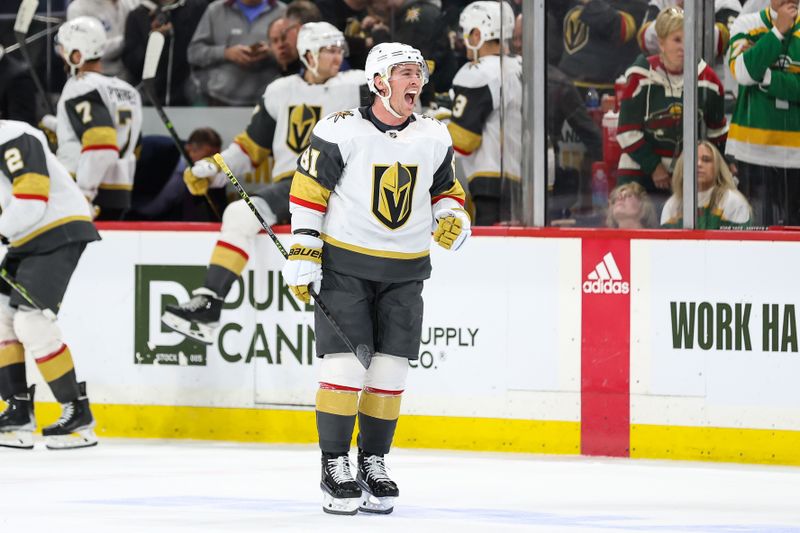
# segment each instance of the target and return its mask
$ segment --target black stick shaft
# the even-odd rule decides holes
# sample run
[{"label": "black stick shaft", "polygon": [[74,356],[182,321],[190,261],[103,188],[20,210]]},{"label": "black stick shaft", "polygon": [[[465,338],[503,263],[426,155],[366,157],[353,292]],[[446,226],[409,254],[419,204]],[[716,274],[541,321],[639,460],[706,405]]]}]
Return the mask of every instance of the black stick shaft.
[{"label": "black stick shaft", "polygon": [[33,307],[43,313],[47,317],[53,320],[55,319],[55,313],[50,309],[38,302],[24,287],[14,280],[8,272],[4,268],[0,268],[0,278],[4,281],[13,289],[22,296],[25,301]]}]

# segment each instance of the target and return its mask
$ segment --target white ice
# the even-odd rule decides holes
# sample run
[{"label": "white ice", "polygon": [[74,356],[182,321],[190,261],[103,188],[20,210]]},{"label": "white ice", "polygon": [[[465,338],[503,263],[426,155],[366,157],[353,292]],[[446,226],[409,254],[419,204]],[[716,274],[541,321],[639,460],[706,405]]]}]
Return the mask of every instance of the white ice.
[{"label": "white ice", "polygon": [[518,531],[551,532],[700,532],[723,533],[800,532],[800,468],[682,462],[394,449],[386,460],[402,492],[392,515],[333,516],[322,513],[319,485],[319,454],[314,446],[285,446],[200,442],[103,439],[98,447],[80,450],[48,451],[38,443],[34,451],[0,449],[0,533],[74,532],[78,533],[165,532],[370,531],[416,533],[431,531],[448,533]]}]

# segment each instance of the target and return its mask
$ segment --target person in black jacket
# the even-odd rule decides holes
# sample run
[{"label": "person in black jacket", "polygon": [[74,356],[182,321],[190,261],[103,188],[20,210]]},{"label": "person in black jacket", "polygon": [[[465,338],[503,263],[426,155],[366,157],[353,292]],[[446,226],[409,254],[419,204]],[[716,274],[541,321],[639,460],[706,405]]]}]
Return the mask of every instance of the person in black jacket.
[{"label": "person in black jacket", "polygon": [[164,34],[166,40],[155,78],[156,95],[163,105],[191,105],[186,86],[190,76],[190,68],[187,58],[187,49],[196,28],[209,3],[205,0],[157,0],[145,2],[128,15],[125,30],[125,42],[122,59],[131,76],[131,81],[134,86],[140,82],[148,36],[151,31],[158,31]]}]

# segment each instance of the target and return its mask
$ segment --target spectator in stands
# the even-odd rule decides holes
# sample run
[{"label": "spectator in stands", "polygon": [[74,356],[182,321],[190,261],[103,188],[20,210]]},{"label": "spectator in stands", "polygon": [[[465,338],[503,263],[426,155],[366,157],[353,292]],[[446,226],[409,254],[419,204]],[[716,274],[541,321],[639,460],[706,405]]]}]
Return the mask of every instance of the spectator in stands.
[{"label": "spectator in stands", "polygon": [[[638,182],[650,193],[659,208],[668,196],[674,163],[682,148],[684,75],[683,10],[674,6],[660,13],[655,24],[661,50],[661,54],[648,57],[640,56],[627,72],[627,83],[622,96],[617,138],[623,151],[618,170],[618,183]],[[724,92],[722,84],[710,66],[701,61],[698,67],[698,113],[707,129],[706,136],[720,146],[724,144],[728,128],[724,114]]]},{"label": "spectator in stands", "polygon": [[[751,208],[745,197],[737,190],[732,173],[718,149],[711,142],[703,140],[698,146],[696,178],[697,182],[697,210],[696,229],[731,229],[747,227],[751,220]],[[676,228],[683,228],[683,157],[681,156],[678,160],[672,179],[672,195],[664,206],[661,217],[661,227]]]},{"label": "spectator in stands", "polygon": [[125,41],[122,58],[134,85],[141,81],[141,76],[148,37],[151,31],[157,31],[163,33],[166,39],[165,45],[154,80],[156,95],[163,105],[190,105],[191,101],[187,89],[190,79],[190,68],[187,57],[188,47],[197,26],[208,5],[207,0],[158,0],[157,3],[139,6],[129,14],[125,27]]},{"label": "spectator in stands", "polygon": [[[582,211],[592,209],[590,176],[592,163],[603,159],[601,130],[589,115],[581,95],[568,76],[557,67],[560,55],[558,38],[556,32],[547,32],[547,135],[553,141],[555,164],[554,202],[550,206],[563,213],[563,207],[571,207],[573,211]],[[558,165],[558,141],[562,136],[565,121],[587,149],[580,169],[571,169],[563,168]],[[522,16],[518,14],[514,34],[521,41]],[[555,20],[552,14],[547,13],[547,25],[555,25]],[[569,206],[559,205],[566,199]]]},{"label": "spectator in stands", "polygon": [[287,5],[277,0],[214,0],[202,16],[188,49],[188,61],[195,69],[193,74],[207,103],[214,105],[252,106],[257,102],[266,85],[281,75],[280,68],[265,41],[268,28],[272,21],[283,16]]},{"label": "spectator in stands", "polygon": [[752,204],[755,224],[760,226],[779,225],[800,225],[800,147],[796,141],[800,127],[800,77],[797,66],[800,61],[800,36],[797,32],[798,0],[771,0],[770,8],[760,13],[743,14],[733,23],[729,62],[731,73],[740,86],[726,153],[736,158],[741,189]]},{"label": "spectator in stands", "polygon": [[284,17],[277,19],[270,24],[267,34],[270,48],[281,70],[281,75],[285,76],[298,73],[303,68],[297,52],[297,38],[300,26],[309,22],[316,22],[321,20],[321,15],[319,10],[313,3],[306,0],[294,0],[288,7]]},{"label": "spectator in stands", "polygon": [[624,229],[644,229],[657,227],[657,218],[655,208],[646,191],[641,185],[635,182],[631,182],[615,187],[610,193],[608,202],[609,204],[606,221],[606,227]]},{"label": "spectator in stands", "polygon": [[[204,196],[192,196],[187,189],[183,180],[183,174],[186,168],[186,162],[178,153],[170,137],[158,137],[151,143],[152,135],[143,139],[142,154],[137,165],[137,175],[134,183],[133,206],[126,219],[201,221],[218,221],[208,206]],[[220,152],[222,144],[221,136],[213,129],[207,127],[193,130],[184,146],[193,163]],[[208,193],[221,213],[225,208],[225,189],[212,189]],[[164,169],[167,160],[177,162],[172,170],[165,178],[157,179]]]},{"label": "spectator in stands", "polygon": [[122,60],[125,26],[128,14],[139,5],[140,0],[72,0],[67,6],[67,21],[82,16],[91,16],[100,20],[106,30],[107,38],[107,44],[102,59],[102,73],[109,76],[114,76],[129,81],[130,77]]},{"label": "spectator in stands", "polygon": [[348,45],[349,55],[345,62],[352,68],[363,70],[368,49],[362,27],[362,20],[368,15],[367,8],[370,0],[317,0],[316,4],[321,13],[321,20],[328,22],[344,33]]},{"label": "spectator in stands", "polygon": [[612,93],[615,81],[635,59],[638,52],[638,46],[635,38],[639,27],[643,20],[647,5],[646,0],[567,0],[570,7],[563,20],[563,36],[564,50],[559,67],[565,73],[572,78],[577,86],[586,89],[592,88],[600,92]]}]

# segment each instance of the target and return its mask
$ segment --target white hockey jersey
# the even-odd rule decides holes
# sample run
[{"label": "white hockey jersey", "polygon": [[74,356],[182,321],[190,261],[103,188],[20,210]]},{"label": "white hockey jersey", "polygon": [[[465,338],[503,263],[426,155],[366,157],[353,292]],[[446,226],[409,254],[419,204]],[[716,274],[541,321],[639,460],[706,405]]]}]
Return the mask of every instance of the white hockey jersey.
[{"label": "white hockey jersey", "polygon": [[314,129],[310,145],[299,159],[290,194],[293,230],[302,228],[320,231],[323,241],[323,267],[345,274],[375,281],[397,282],[427,279],[431,273],[429,250],[431,241],[432,211],[437,204],[449,202],[453,206],[463,205],[465,194],[454,175],[452,143],[446,127],[436,119],[414,114],[404,126],[392,128],[378,122],[368,106],[332,114],[320,121]]},{"label": "white hockey jersey", "polygon": [[69,242],[85,242],[100,239],[91,220],[89,205],[68,172],[49,149],[46,138],[41,131],[23,122],[0,120],[0,209],[0,234],[10,239],[10,253],[46,252]]},{"label": "white hockey jersey", "polygon": [[135,149],[140,139],[142,124],[142,108],[140,94],[129,84],[119,79],[92,72],[88,72],[69,78],[62,92],[57,108],[58,158],[75,177],[81,192],[98,206],[112,208],[129,208],[136,162]]},{"label": "white hockey jersey", "polygon": [[[361,91],[366,91],[366,80],[363,70],[351,70],[337,74],[323,84],[310,84],[297,74],[278,79],[268,85],[262,98],[255,108],[251,121],[246,130],[238,135],[222,155],[235,176],[243,176],[253,171],[269,157],[273,157],[272,183],[293,177],[298,157],[308,146],[313,128],[322,117],[331,112],[360,106]],[[212,180],[211,187],[224,187],[227,182],[225,175],[221,173]]]},{"label": "white hockey jersey", "polygon": [[[454,100],[451,120],[448,126],[456,152],[462,155],[461,161],[471,189],[476,178],[481,180],[499,178],[502,171],[506,177],[518,181],[521,173],[522,105],[522,65],[520,56],[502,58],[502,74],[500,56],[485,56],[477,62],[464,64],[453,79]],[[501,84],[504,110],[501,117]]]}]

